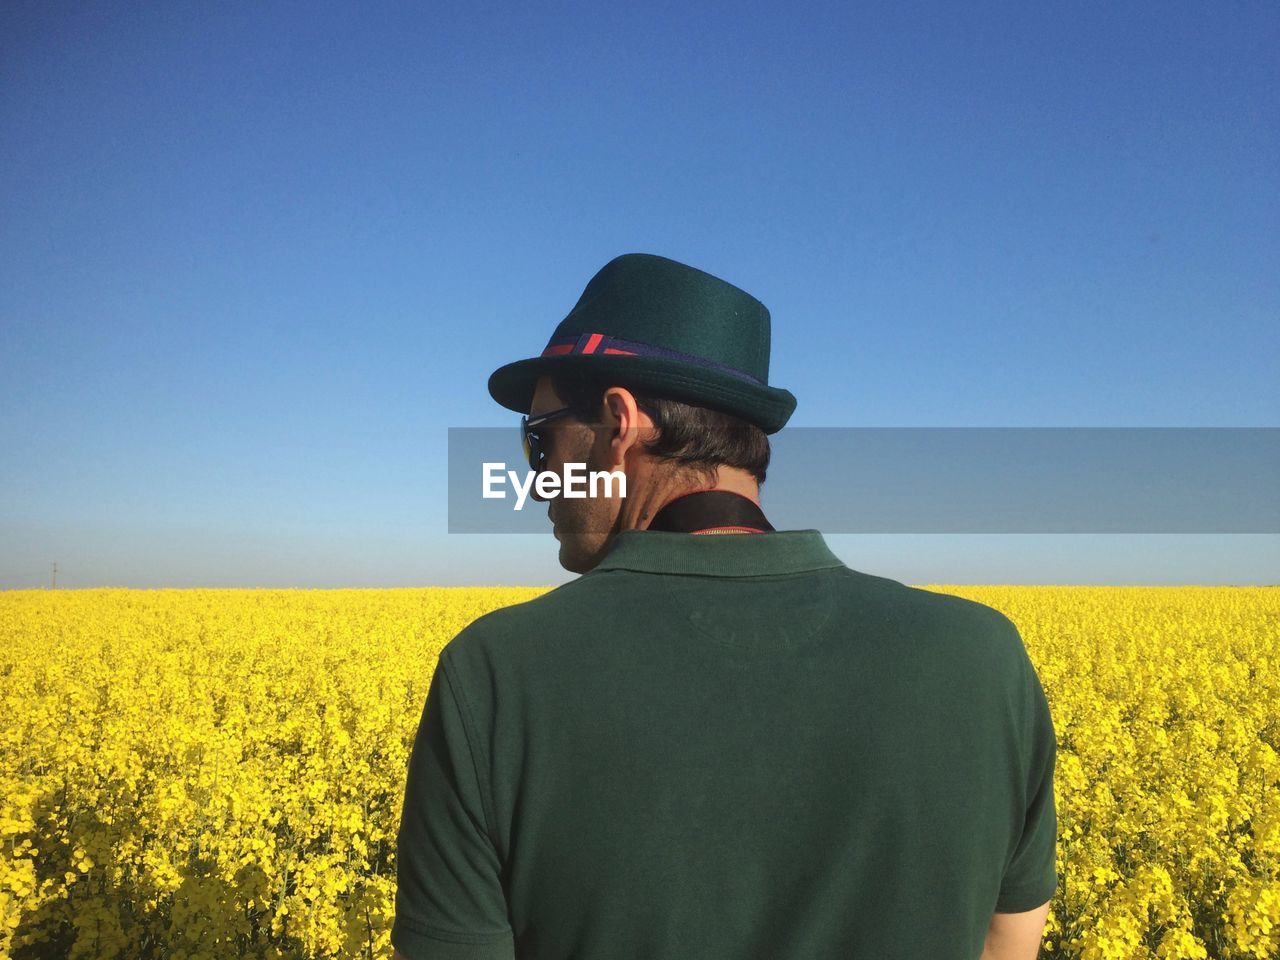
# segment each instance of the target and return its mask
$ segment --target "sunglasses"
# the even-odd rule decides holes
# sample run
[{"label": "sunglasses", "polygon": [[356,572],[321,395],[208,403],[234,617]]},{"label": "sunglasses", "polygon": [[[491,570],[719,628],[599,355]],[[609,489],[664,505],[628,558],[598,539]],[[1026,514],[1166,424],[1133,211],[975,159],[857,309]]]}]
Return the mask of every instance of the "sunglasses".
[{"label": "sunglasses", "polygon": [[[521,416],[521,432],[524,455],[533,471],[541,471],[546,458],[545,452],[542,448],[543,434],[537,428],[548,422],[574,414],[583,412],[579,407],[568,406],[533,417]],[[648,415],[656,422],[658,418],[655,410],[648,404],[637,401],[637,407]]]},{"label": "sunglasses", "polygon": [[576,407],[569,406],[532,417],[522,415],[521,422],[522,445],[526,460],[534,471],[541,471],[546,458],[545,452],[542,448],[543,434],[538,428],[549,422],[578,412]]}]

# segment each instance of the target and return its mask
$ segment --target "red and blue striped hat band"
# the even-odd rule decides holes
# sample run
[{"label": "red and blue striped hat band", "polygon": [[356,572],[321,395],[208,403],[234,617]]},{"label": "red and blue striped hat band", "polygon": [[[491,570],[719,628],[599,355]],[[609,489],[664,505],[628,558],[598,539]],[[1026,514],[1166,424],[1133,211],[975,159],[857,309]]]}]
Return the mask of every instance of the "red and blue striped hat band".
[{"label": "red and blue striped hat band", "polygon": [[693,364],[723,373],[754,384],[766,385],[764,381],[744,371],[704,358],[663,347],[631,341],[597,332],[587,332],[553,338],[542,352],[541,357],[567,355],[601,355],[638,356],[674,360]]}]

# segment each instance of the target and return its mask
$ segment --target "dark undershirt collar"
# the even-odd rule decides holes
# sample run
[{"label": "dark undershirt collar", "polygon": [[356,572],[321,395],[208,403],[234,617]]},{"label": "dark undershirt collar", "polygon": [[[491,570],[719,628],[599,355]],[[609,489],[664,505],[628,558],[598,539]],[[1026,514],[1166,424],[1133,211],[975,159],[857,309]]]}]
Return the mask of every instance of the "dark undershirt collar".
[{"label": "dark undershirt collar", "polygon": [[661,532],[682,532],[696,534],[764,533],[775,532],[759,506],[745,495],[725,490],[701,490],[684,494],[668,502],[653,517],[646,529]]}]

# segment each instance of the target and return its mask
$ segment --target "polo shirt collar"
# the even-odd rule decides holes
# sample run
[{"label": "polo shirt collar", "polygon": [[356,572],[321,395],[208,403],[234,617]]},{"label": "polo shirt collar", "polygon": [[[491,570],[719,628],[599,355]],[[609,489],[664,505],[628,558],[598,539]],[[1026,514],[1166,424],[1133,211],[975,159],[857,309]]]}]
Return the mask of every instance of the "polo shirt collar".
[{"label": "polo shirt collar", "polygon": [[605,556],[591,572],[619,569],[653,573],[713,576],[762,576],[792,574],[844,566],[843,562],[832,553],[817,529],[789,530],[759,533],[704,535],[676,532],[630,529],[617,534]]}]

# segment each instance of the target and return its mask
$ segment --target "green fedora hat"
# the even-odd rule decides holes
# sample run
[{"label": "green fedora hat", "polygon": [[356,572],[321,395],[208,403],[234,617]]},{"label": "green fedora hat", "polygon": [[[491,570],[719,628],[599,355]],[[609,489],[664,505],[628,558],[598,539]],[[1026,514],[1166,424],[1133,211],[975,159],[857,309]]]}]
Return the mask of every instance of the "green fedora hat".
[{"label": "green fedora hat", "polygon": [[491,373],[487,389],[498,404],[517,412],[528,413],[538,377],[588,375],[619,385],[733,414],[771,434],[781,429],[795,409],[796,399],[788,390],[769,386],[770,314],[765,305],[734,285],[688,265],[655,254],[631,253],[616,257],[594,274],[570,313],[560,322],[540,356],[511,362]]}]

